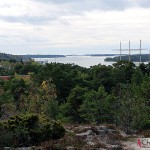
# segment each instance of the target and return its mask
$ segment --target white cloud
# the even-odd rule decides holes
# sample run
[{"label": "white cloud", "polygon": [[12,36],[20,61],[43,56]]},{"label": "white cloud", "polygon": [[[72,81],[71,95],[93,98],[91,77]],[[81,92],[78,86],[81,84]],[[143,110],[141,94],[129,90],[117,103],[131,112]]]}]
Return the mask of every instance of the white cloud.
[{"label": "white cloud", "polygon": [[[16,53],[64,53],[68,52],[68,48],[72,54],[71,50],[78,51],[75,53],[88,53],[88,49],[108,49],[110,53],[112,48],[117,48],[120,40],[128,40],[130,39],[133,44],[132,46],[136,46],[140,38],[142,38],[145,45],[148,46],[149,41],[150,37],[150,18],[149,20],[150,9],[146,8],[149,4],[148,0],[141,1],[143,0],[104,0],[91,0],[79,0],[72,2],[65,0],[64,1],[54,0],[45,1],[41,0],[0,0],[0,41],[1,49],[3,49],[3,52]],[[94,53],[101,53],[106,53],[106,51],[95,51]],[[15,49],[12,51],[10,50]]]}]

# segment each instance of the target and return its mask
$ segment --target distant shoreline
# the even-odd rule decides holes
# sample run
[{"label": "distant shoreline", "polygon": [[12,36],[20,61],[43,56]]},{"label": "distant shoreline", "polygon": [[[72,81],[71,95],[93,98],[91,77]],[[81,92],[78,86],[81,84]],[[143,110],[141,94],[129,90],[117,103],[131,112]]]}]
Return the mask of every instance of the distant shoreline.
[{"label": "distant shoreline", "polygon": [[52,55],[46,54],[48,55],[42,54],[36,54],[38,55],[34,54],[32,55],[28,54],[26,55],[17,55],[22,57],[25,58],[57,58],[61,57],[74,56],[90,56],[94,57],[103,56],[115,56],[119,54],[86,54],[80,55],[76,54],[66,55]]},{"label": "distant shoreline", "polygon": [[[121,60],[129,60],[130,59],[130,61],[135,62],[140,62],[141,59],[141,62],[149,62],[150,60],[150,54],[144,54],[138,55],[140,54],[133,54],[135,55],[130,55],[130,58],[129,56],[129,55],[121,56]],[[117,56],[113,57],[109,57],[105,58],[105,61],[108,62],[116,62],[120,60],[120,56]]]},{"label": "distant shoreline", "polygon": [[21,56],[24,58],[29,58],[27,59],[32,58],[50,58],[63,57],[67,57],[64,55],[18,55]]}]

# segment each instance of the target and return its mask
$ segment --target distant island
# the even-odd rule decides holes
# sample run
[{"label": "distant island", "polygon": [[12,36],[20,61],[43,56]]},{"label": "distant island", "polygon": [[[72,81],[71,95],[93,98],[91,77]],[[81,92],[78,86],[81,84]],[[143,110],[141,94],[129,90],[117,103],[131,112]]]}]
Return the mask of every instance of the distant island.
[{"label": "distant island", "polygon": [[4,53],[0,53],[0,61],[20,61],[24,59],[22,56],[9,54]]},{"label": "distant island", "polygon": [[[120,60],[120,56],[117,56],[113,57],[108,57],[104,59],[105,61],[110,62],[116,62]],[[130,60],[134,62],[140,62],[140,55],[139,54],[135,54],[130,56]],[[146,62],[150,61],[150,55],[148,54],[142,54],[141,57],[141,62]],[[121,56],[121,60],[129,60],[129,55],[123,55],[125,56]]]},{"label": "distant island", "polygon": [[32,58],[52,58],[63,57],[67,57],[64,55],[47,55],[49,54],[45,55],[40,54],[38,55],[39,54],[36,54],[32,55],[20,55],[24,58],[29,58],[27,59]]},{"label": "distant island", "polygon": [[118,54],[87,54],[84,56],[92,56],[96,57],[101,56],[116,56]]},{"label": "distant island", "polygon": [[37,55],[38,54],[30,55],[15,55],[3,53],[0,53],[0,61],[18,61],[16,62],[23,61],[28,61],[29,59],[38,58],[54,58],[63,57],[67,57],[64,55],[41,55],[43,54]]}]

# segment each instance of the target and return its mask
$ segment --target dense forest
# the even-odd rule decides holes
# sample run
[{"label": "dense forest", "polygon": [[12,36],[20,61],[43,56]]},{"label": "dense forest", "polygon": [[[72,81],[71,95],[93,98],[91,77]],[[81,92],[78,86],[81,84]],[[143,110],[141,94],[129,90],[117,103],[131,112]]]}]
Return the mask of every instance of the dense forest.
[{"label": "dense forest", "polygon": [[[9,80],[0,79],[0,117],[1,121],[0,126],[0,132],[4,134],[0,138],[0,145],[9,146],[24,146],[33,145],[45,140],[61,138],[65,133],[65,131],[61,123],[66,124],[113,124],[128,133],[132,133],[133,131],[146,130],[150,129],[150,71],[150,63],[148,64],[141,63],[138,67],[133,62],[125,61],[119,61],[110,66],[101,65],[101,64],[89,68],[85,68],[72,64],[67,64],[53,63],[41,65],[31,59],[30,61],[24,62],[1,62],[0,71],[0,76],[10,76]],[[26,143],[21,142],[26,140]]]},{"label": "dense forest", "polygon": [[21,57],[23,56],[9,54],[4,53],[0,53],[0,61],[5,60],[6,62],[6,60],[11,62],[16,61],[14,62],[18,61],[22,61],[21,60],[26,58]]},{"label": "dense forest", "polygon": [[[130,60],[134,62],[140,62],[140,55],[139,54],[135,54],[130,56]],[[150,60],[150,54],[142,54],[141,57],[141,62],[149,62]],[[120,56],[116,56],[114,57],[107,57],[105,60],[105,61],[116,62],[120,60]],[[121,58],[121,60],[129,60],[129,55],[122,55]]]}]

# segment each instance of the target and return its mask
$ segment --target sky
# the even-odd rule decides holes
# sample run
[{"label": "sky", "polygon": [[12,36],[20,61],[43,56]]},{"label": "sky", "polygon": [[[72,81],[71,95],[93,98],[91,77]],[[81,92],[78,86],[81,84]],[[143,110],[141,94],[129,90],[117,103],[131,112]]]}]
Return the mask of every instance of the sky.
[{"label": "sky", "polygon": [[121,40],[123,49],[127,49],[129,39],[131,42],[131,48],[139,48],[139,40],[142,39],[142,48],[150,49],[150,0],[0,0],[0,52],[12,54],[82,54],[97,54],[120,53],[113,49],[119,49],[119,43]]}]

